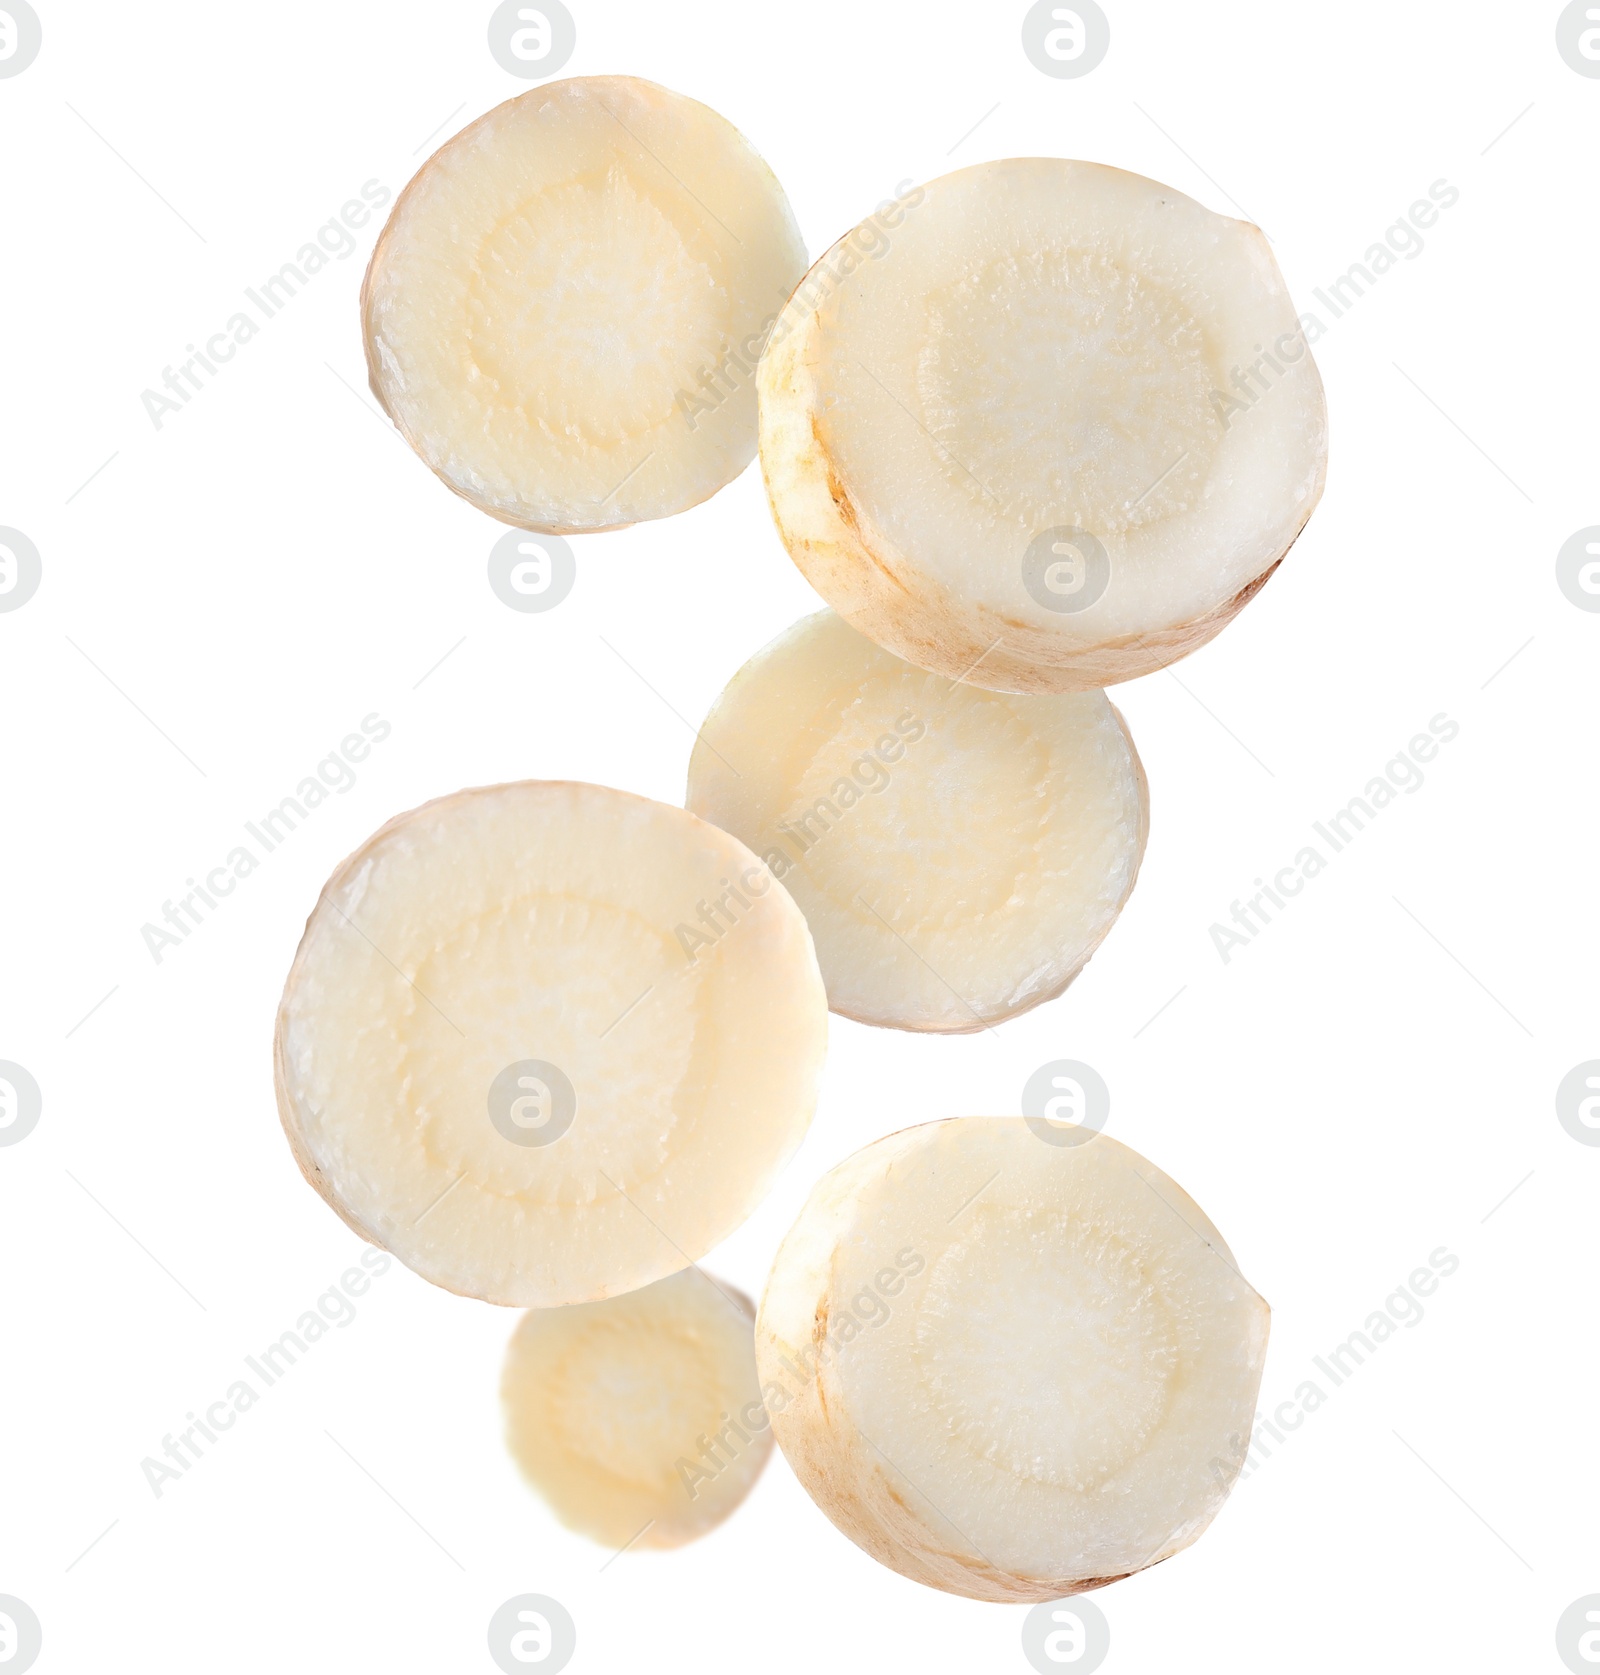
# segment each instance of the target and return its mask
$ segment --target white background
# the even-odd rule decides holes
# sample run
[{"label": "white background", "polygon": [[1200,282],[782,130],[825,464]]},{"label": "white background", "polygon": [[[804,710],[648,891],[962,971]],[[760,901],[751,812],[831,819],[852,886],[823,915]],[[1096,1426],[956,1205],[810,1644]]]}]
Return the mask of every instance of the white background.
[{"label": "white background", "polygon": [[[499,1438],[497,1371],[515,1316],[436,1291],[398,1266],[180,1482],[155,1499],[139,1464],[314,1302],[363,1248],[299,1178],[277,1123],[269,1067],[273,1010],[306,914],[330,868],[389,815],[461,786],[521,777],[581,777],[680,802],[691,729],[742,660],[817,602],[774,536],[757,470],[683,517],[577,542],[578,585],[550,614],[516,615],[489,592],[484,561],[501,528],[445,491],[367,398],[355,300],[376,223],[159,432],[139,397],[373,177],[396,192],[437,142],[522,87],[487,52],[487,4],[135,6],[41,0],[43,53],[0,91],[6,253],[0,265],[0,515],[44,554],[38,596],[0,621],[0,1050],[43,1086],[41,1125],[0,1157],[0,1591],[26,1599],[45,1625],[40,1670],[488,1670],[487,1618],[512,1593],[553,1594],[578,1622],[577,1670],[1022,1670],[1022,1612],[925,1590],[878,1566],[831,1528],[777,1456],[743,1509],[695,1547],[616,1558],[559,1528],[517,1477]],[[637,73],[709,102],[746,132],[783,181],[814,256],[903,181],[1010,154],[1094,158],[1153,176],[1266,228],[1297,303],[1320,314],[1333,443],[1326,498],[1286,564],[1234,626],[1175,670],[1117,689],[1152,782],[1153,834],[1140,885],[1113,935],[1066,996],[990,1034],[927,1040],[836,1021],[818,1119],[769,1202],[706,1265],[753,1295],[811,1183],[838,1159],[890,1129],[949,1114],[1015,1110],[1024,1079],[1047,1058],[1087,1059],[1112,1086],[1111,1128],[1197,1196],[1275,1311],[1263,1406],[1279,1402],[1440,1245],[1460,1270],[1236,1492],[1195,1548],[1095,1596],[1113,1629],[1107,1671],[1556,1670],[1555,1619],[1597,1589],[1594,1279],[1600,1159],[1556,1123],[1555,1084],[1600,1049],[1595,972],[1595,674],[1600,625],[1556,589],[1557,547],[1600,516],[1594,322],[1600,86],[1561,62],[1548,0],[1350,8],[1110,0],[1111,52],[1082,80],[1049,80],[1021,52],[1021,6],[574,4],[579,43],[563,74]],[[158,968],[139,931],[373,710],[394,730],[360,772]],[[1442,711],[1461,735],[1258,939],[1224,965],[1208,931]],[[1461,200],[1338,322],[1313,300],[1442,177]]]}]

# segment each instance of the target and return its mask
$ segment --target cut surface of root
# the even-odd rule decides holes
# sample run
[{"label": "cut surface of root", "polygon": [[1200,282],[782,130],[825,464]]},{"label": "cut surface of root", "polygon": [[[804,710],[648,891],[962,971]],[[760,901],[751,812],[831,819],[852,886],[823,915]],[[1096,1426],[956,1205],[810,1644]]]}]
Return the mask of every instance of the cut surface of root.
[{"label": "cut surface of root", "polygon": [[456,492],[505,522],[552,533],[598,530],[667,515],[704,500],[740,472],[755,453],[754,369],[768,328],[805,267],[805,251],[782,188],[750,145],[724,118],[693,100],[632,77],[593,77],[552,82],[501,105],[444,144],[404,190],[375,248],[363,291],[363,323],[373,392],[418,454]]},{"label": "cut surface of root", "polygon": [[[356,1230],[438,1285],[491,1302],[543,1308],[605,1297],[655,1281],[698,1259],[747,1217],[810,1123],[825,1046],[826,1003],[810,937],[798,908],[738,841],[686,812],[603,787],[564,782],[530,782],[461,792],[394,819],[334,873],[309,921],[279,1007],[275,1055],[280,1116],[306,1178]],[[716,937],[686,935],[716,902],[727,907]],[[747,879],[740,906],[727,886]]]},{"label": "cut surface of root", "polygon": [[1101,692],[1013,695],[984,690],[925,672],[880,649],[828,610],[795,624],[736,673],[707,718],[690,761],[687,807],[742,839],[782,881],[809,919],[832,1009],[860,1021],[915,1030],[967,1032],[1014,1015],[1058,994],[1081,969],[1117,917],[1135,882],[1149,823],[1145,777],[1121,716]]},{"label": "cut surface of root", "polygon": [[757,1381],[753,1345],[753,1307],[742,1294],[696,1269],[688,1269],[626,1295],[524,1315],[508,1347],[501,1384],[507,1443],[518,1467],[564,1525],[608,1546],[670,1548],[694,1540],[725,1519],[749,1492],[771,1452],[772,1440]]},{"label": "cut surface of root", "polygon": [[859,259],[865,227],[846,235],[812,269],[774,330],[759,373],[762,466],[779,531],[799,568],[845,619],[896,654],[939,673],[1008,692],[1066,691],[1106,685],[1163,667],[1217,633],[1265,581],[1307,521],[1323,489],[1327,442],[1323,389],[1290,299],[1263,235],[1156,182],[1096,163],[1015,158],[965,169],[921,188],[886,248]]},{"label": "cut surface of root", "polygon": [[817,1185],[776,1256],[757,1322],[757,1363],[777,1442],[803,1484],[834,1524],[876,1559],[916,1581],[975,1598],[1012,1602],[1055,1598],[1114,1580],[1167,1558],[1194,1540],[1215,1515],[1239,1471],[1251,1431],[1268,1334],[1269,1309],[1241,1276],[1221,1235],[1185,1191],[1138,1154],[1102,1134],[1071,1144],[1018,1118],[969,1118],[933,1123],[892,1135],[851,1156]]}]

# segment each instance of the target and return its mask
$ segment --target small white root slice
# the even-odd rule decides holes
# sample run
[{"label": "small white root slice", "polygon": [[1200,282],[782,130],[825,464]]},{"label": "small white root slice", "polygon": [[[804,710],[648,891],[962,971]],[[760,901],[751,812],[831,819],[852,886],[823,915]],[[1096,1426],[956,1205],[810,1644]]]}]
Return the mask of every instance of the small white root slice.
[{"label": "small white root slice", "polygon": [[501,105],[452,138],[426,162],[400,197],[373,253],[361,300],[372,390],[418,455],[456,492],[502,521],[552,533],[600,530],[676,513],[710,496],[741,472],[755,454],[754,369],[767,332],[806,265],[805,249],[781,186],[751,146],[724,118],[693,100],[633,77],[594,77],[553,82]]},{"label": "small white root slice", "polygon": [[747,1297],[694,1268],[625,1295],[562,1309],[532,1311],[523,1317],[509,1345],[501,1383],[508,1446],[521,1471],[564,1525],[610,1547],[675,1547],[698,1538],[728,1516],[751,1489],[771,1452],[772,1438],[760,1396],[753,1349],[753,1309]]},{"label": "small white root slice", "polygon": [[699,1259],[752,1212],[809,1125],[825,1050],[826,1002],[805,920],[782,887],[750,888],[715,942],[687,939],[703,905],[727,900],[727,880],[767,878],[738,840],[680,810],[591,784],[531,782],[461,792],[396,818],[335,871],[310,919],[283,993],[275,1040],[278,1109],[307,1179],[355,1230],[437,1285],[487,1302],[544,1308],[605,1297],[653,1282]]},{"label": "small white root slice", "polygon": [[840,1530],[882,1563],[920,1583],[995,1602],[1049,1599],[1105,1584],[1165,1559],[1195,1540],[1218,1510],[1243,1463],[1266,1349],[1270,1310],[1239,1274],[1224,1239],[1186,1192],[1137,1153],[1102,1135],[1075,1145],[1049,1143],[1019,1118],[967,1118],[929,1124],[892,1135],[855,1154],[819,1182],[777,1254],[758,1317],[755,1344],[764,1397],[778,1443],[805,1488]]},{"label": "small white root slice", "polygon": [[1264,235],[1148,179],[1092,163],[1020,158],[960,170],[908,195],[887,247],[876,223],[853,230],[815,264],[771,336],[758,376],[763,471],[778,528],[795,562],[829,603],[867,636],[921,667],[1004,691],[1066,691],[1106,685],[1162,668],[1215,635],[1265,581],[1308,519],[1323,490],[1327,445],[1324,391]]},{"label": "small white root slice", "polygon": [[1145,776],[1121,716],[1101,691],[1020,696],[976,689],[915,668],[872,644],[829,610],[796,623],[737,672],[708,716],[691,759],[686,805],[760,854],[807,914],[832,1010],[865,1022],[914,1030],[960,1032],[982,1028],[1053,998],[1077,975],[1114,922],[1135,883],[1149,824]]}]

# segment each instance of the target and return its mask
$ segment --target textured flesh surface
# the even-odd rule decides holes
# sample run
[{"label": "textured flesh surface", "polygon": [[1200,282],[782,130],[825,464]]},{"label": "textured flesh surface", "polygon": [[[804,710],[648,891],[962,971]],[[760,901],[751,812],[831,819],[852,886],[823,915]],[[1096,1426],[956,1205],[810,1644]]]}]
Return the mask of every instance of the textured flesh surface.
[{"label": "textured flesh surface", "polygon": [[796,624],[740,669],[708,716],[691,759],[687,807],[742,839],[780,878],[808,917],[833,1010],[873,1024],[951,1033],[976,1029],[1052,998],[1077,974],[1112,924],[1133,887],[1145,843],[1149,811],[1144,775],[1121,717],[1101,692],[1017,696],[973,688],[918,669],[878,648],[828,610]]},{"label": "textured flesh surface", "polygon": [[[1327,442],[1323,390],[1279,271],[1258,228],[1219,216],[1160,183],[1097,164],[1018,158],[969,168],[931,183],[874,260],[859,260],[859,228],[818,261],[773,332],[759,375],[762,464],[777,525],[796,564],[844,618],[896,654],[938,672],[1006,691],[1073,691],[1134,677],[1168,664],[1218,632],[1265,581],[1308,519],[1323,489]],[[1036,536],[1061,528],[1088,532],[1106,552],[1110,578],[1094,603],[1074,613],[1051,610],[1026,586],[1024,558]]]},{"label": "textured flesh surface", "polygon": [[751,146],[726,120],[697,102],[636,78],[600,77],[557,81],[502,104],[444,144],[403,192],[375,249],[363,292],[363,320],[372,389],[417,453],[452,489],[503,521],[549,532],[596,530],[667,515],[702,501],[743,470],[755,453],[754,366],[767,330],[806,267],[805,250],[782,188]]},{"label": "textured flesh surface", "polygon": [[771,1454],[772,1439],[761,1404],[753,1351],[753,1310],[747,1298],[693,1268],[621,1297],[524,1315],[508,1349],[501,1385],[508,1447],[522,1472],[564,1525],[608,1546],[673,1547],[691,1541],[722,1521],[745,1497]]},{"label": "textured flesh surface", "polygon": [[775,1259],[756,1327],[758,1366],[777,1441],[802,1483],[835,1524],[876,1559],[916,1581],[972,1597],[1006,1601],[1050,1599],[1117,1579],[1168,1557],[1193,1541],[1214,1516],[1241,1466],[1264,1361],[1270,1311],[1238,1272],[1223,1238],[1186,1192],[1136,1153],[1103,1135],[1075,1147],[1046,1144],[1019,1118],[958,1118],[897,1133],[855,1154],[818,1184]]},{"label": "textured flesh surface", "polygon": [[[703,1255],[749,1215],[808,1127],[825,1050],[826,1004],[806,923],[782,888],[770,888],[712,945],[686,950],[678,928],[755,861],[735,839],[680,810],[590,784],[529,782],[459,793],[397,818],[335,872],[309,922],[281,1001],[276,1044],[279,1111],[304,1173],[356,1230],[436,1284],[490,1302],[542,1308],[606,1297],[659,1279]],[[575,1091],[570,1127],[549,1144],[513,1144],[490,1118],[490,1088],[508,1067],[528,1060],[557,1067]]]}]

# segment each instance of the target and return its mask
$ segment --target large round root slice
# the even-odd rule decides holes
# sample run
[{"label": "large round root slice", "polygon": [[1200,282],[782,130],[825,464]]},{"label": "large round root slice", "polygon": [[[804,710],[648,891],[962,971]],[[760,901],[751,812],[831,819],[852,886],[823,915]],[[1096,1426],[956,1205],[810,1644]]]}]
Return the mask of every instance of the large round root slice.
[{"label": "large round root slice", "polygon": [[753,1309],[747,1298],[697,1269],[688,1269],[627,1295],[561,1309],[532,1311],[523,1317],[508,1348],[501,1385],[508,1446],[521,1471],[566,1526],[609,1546],[672,1548],[698,1538],[727,1517],[751,1489],[771,1452],[772,1438],[760,1396],[753,1347]]},{"label": "large round root slice", "polygon": [[419,456],[456,492],[502,521],[545,532],[593,531],[669,515],[709,497],[742,471],[756,453],[754,369],[767,333],[806,266],[805,249],[781,186],[748,142],[724,118],[694,100],[629,76],[555,81],[501,105],[452,138],[426,162],[399,198],[375,249],[362,291],[362,317],[372,390]]},{"label": "large round root slice", "polygon": [[1184,1190],[1135,1152],[1102,1135],[1074,1145],[1035,1133],[1022,1118],[968,1118],[933,1123],[892,1135],[856,1153],[819,1182],[777,1254],[756,1324],[757,1365],[777,1441],[800,1480],[830,1520],[873,1557],[916,1582],[996,1602],[1049,1599],[1101,1585],[1165,1559],[1195,1540],[1219,1509],[1244,1459],[1268,1340],[1269,1308],[1239,1273],[1223,1238]]},{"label": "large round root slice", "polygon": [[919,670],[875,646],[828,610],[795,624],[738,671],[712,709],[691,758],[687,806],[737,836],[781,879],[809,919],[832,1010],[862,1021],[914,1030],[960,1032],[984,1027],[1054,997],[1076,976],[1110,928],[1134,886],[1148,829],[1148,796],[1143,770],[1121,717],[1102,692],[1013,696],[979,689]]},{"label": "large round root slice", "polygon": [[1282,278],[1259,229],[1215,214],[1160,183],[1097,164],[1021,158],[964,169],[911,194],[886,249],[875,225],[849,233],[814,265],[772,334],[759,371],[761,458],[775,518],[794,561],[833,607],[882,646],[929,669],[1004,691],[1064,691],[1106,685],[1162,668],[1215,635],[1266,580],[1307,521],[1323,489],[1327,420],[1321,384]]},{"label": "large round root slice", "polygon": [[[288,978],[276,1026],[276,1085],[281,1119],[305,1176],[354,1229],[439,1286],[491,1302],[541,1308],[607,1297],[660,1279],[702,1256],[747,1217],[809,1126],[825,1049],[826,1005],[810,937],[797,906],[737,840],[681,810],[590,784],[530,782],[461,792],[394,819],[334,873],[312,915]],[[714,938],[688,936],[705,916],[722,927]]]}]

